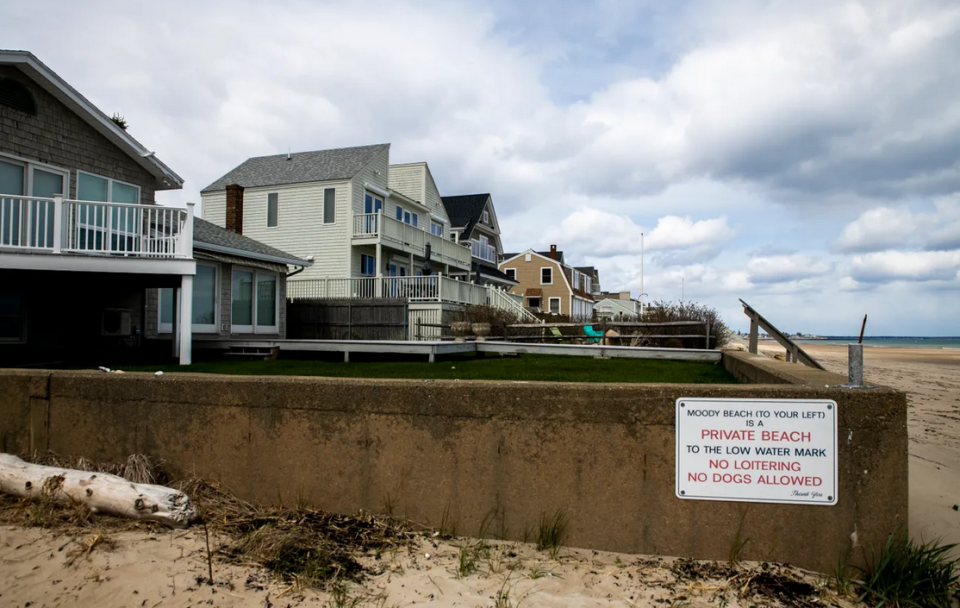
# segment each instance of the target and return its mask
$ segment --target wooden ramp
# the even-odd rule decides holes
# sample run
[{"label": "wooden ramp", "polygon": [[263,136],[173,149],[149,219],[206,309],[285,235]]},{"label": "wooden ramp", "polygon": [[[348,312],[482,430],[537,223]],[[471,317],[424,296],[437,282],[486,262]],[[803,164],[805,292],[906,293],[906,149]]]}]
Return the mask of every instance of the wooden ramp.
[{"label": "wooden ramp", "polygon": [[749,353],[758,354],[758,340],[759,328],[761,327],[781,345],[786,349],[786,360],[795,363],[802,363],[811,367],[826,371],[824,367],[820,364],[795,343],[744,301],[740,299],[741,304],[743,305],[745,314],[751,319],[749,338]]}]

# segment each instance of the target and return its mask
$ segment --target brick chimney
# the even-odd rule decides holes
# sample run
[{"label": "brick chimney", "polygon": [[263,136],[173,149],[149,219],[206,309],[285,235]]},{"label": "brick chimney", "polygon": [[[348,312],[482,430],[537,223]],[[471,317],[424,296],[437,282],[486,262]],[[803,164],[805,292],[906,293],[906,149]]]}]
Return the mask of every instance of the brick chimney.
[{"label": "brick chimney", "polygon": [[554,244],[550,246],[550,258],[554,260],[558,259],[557,258],[557,246]]},{"label": "brick chimney", "polygon": [[226,186],[226,229],[242,235],[243,213],[243,198],[244,188],[236,184]]}]

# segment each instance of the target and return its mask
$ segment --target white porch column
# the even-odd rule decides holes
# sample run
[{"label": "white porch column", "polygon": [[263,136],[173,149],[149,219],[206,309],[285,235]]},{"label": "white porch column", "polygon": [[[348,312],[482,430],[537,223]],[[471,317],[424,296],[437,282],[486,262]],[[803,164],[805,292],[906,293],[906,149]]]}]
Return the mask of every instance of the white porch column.
[{"label": "white porch column", "polygon": [[193,275],[182,275],[181,279],[180,300],[180,304],[179,308],[180,314],[179,332],[180,340],[179,361],[180,365],[189,365],[192,361],[192,307]]},{"label": "white porch column", "polygon": [[64,205],[63,200],[63,196],[54,196],[54,203],[53,226],[53,254],[60,254],[63,243],[63,211]]},{"label": "white porch column", "polygon": [[179,235],[179,245],[177,253],[177,257],[184,258],[193,258],[193,252],[194,215],[194,208],[195,204],[188,202],[186,205],[186,212],[184,224]]}]

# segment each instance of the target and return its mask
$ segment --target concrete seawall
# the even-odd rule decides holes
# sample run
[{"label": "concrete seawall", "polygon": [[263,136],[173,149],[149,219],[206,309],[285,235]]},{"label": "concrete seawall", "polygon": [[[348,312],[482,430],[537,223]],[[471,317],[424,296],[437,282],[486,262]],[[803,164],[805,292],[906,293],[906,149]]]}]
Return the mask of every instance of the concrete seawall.
[{"label": "concrete seawall", "polygon": [[[213,477],[244,498],[266,502],[304,500],[332,512],[385,511],[438,527],[445,516],[459,534],[476,535],[485,519],[491,534],[517,540],[536,532],[539,516],[563,508],[569,519],[568,545],[605,550],[726,559],[738,538],[747,541],[740,557],[788,562],[830,572],[842,557],[857,562],[861,546],[881,543],[907,516],[907,444],[905,395],[888,389],[852,391],[826,387],[834,375],[819,371],[802,383],[794,378],[797,366],[737,354],[724,363],[774,384],[750,385],[635,385],[465,381],[410,381],[312,378],[126,374],[0,370],[0,449],[12,453],[53,452],[111,462],[139,452],[163,460],[172,472]],[[838,402],[839,452],[839,503],[833,507],[680,500],[674,495],[675,457],[675,402],[679,397],[828,398]]]}]

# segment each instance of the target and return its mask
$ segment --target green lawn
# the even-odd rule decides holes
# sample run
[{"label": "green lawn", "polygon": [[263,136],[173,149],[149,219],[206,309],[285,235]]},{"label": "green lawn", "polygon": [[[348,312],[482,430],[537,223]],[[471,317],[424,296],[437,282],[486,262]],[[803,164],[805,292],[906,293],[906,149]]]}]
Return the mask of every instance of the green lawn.
[{"label": "green lawn", "polygon": [[286,375],[373,378],[437,379],[467,379],[631,383],[736,383],[735,379],[718,363],[625,359],[602,359],[562,356],[524,355],[515,358],[494,356],[480,357],[455,357],[440,359],[434,363],[403,360],[370,360],[345,363],[341,361],[284,359],[269,361],[237,360],[198,362],[189,366],[169,365],[124,367],[124,371],[146,371],[183,372],[240,375]]}]

